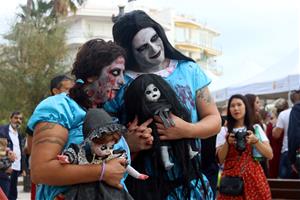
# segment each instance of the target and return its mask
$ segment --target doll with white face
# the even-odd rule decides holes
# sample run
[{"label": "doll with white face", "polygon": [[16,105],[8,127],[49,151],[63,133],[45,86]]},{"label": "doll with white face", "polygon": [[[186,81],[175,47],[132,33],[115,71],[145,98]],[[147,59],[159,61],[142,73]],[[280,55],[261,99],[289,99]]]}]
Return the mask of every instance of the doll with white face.
[{"label": "doll with white face", "polygon": [[[127,160],[127,155],[125,149],[118,149],[114,150],[114,146],[120,139],[127,130],[124,126],[115,121],[102,109],[90,109],[87,113],[85,121],[84,119],[83,129],[84,141],[80,144],[71,144],[62,154],[57,156],[57,158],[61,164],[77,164],[81,165],[88,164],[100,164],[115,158],[123,157]],[[96,182],[77,184],[72,186],[63,196],[67,199],[78,200],[93,199],[97,200],[104,199],[115,199],[134,200],[126,190],[121,190],[112,187],[100,181]],[[127,163],[126,169],[127,173],[133,177],[140,180],[146,180],[148,176],[140,173],[128,164]]]},{"label": "doll with white face", "polygon": [[[172,127],[170,126],[175,126],[174,120],[170,117],[170,113],[171,105],[165,103],[165,100],[161,99],[161,93],[159,89],[153,84],[149,84],[146,88],[145,92],[146,100],[150,103],[159,103],[161,106],[154,111],[154,115],[158,115],[163,122],[164,126],[167,128]],[[168,170],[174,166],[174,163],[171,162],[169,156],[169,151],[168,153],[169,146],[164,142],[161,143],[166,145],[161,145],[161,154],[163,163],[166,170]],[[196,154],[197,156],[198,152],[192,150],[191,146],[189,144],[189,153],[191,160]]]},{"label": "doll with white face", "polygon": [[[126,150],[120,149],[114,150],[114,146],[120,139],[122,135],[126,130],[124,126],[109,121],[109,123],[104,123],[105,120],[102,119],[103,127],[99,126],[96,128],[91,129],[90,133],[83,132],[87,137],[81,145],[71,144],[69,148],[60,155],[57,156],[58,160],[63,164],[99,164],[112,159],[119,157],[123,157],[127,159]],[[140,173],[133,168],[129,165],[127,165],[126,170],[128,174],[138,179],[143,180],[147,180],[148,176]],[[111,119],[107,113],[103,114],[106,112],[99,109],[92,109],[89,112],[99,111],[99,113],[104,112],[100,116],[103,118],[107,117],[107,120]],[[86,120],[93,118],[87,117],[85,121],[84,120],[84,125],[90,123]],[[86,126],[85,131],[89,130]]]},{"label": "doll with white face", "polygon": [[[178,112],[178,116],[184,117],[185,109],[180,109],[182,105],[180,103],[172,88],[162,78],[157,75],[151,74],[143,74],[134,81],[132,83],[127,90],[127,94],[130,94],[128,98],[128,102],[132,99],[132,103],[135,109],[128,109],[129,112],[136,110],[139,113],[135,113],[139,118],[141,122],[146,119],[155,117],[153,116],[158,116],[164,124],[165,128],[169,128],[176,125],[175,124],[170,114],[172,112]],[[170,170],[174,165],[169,156],[169,151],[174,152],[170,144],[171,141],[159,141],[160,155],[163,166],[165,170]],[[187,144],[187,148],[189,157],[191,159],[199,153],[197,151],[193,151],[190,144]],[[153,131],[154,137],[158,139],[156,135],[158,135],[156,127],[151,127]],[[133,100],[131,94],[135,96],[136,99]],[[125,96],[125,102],[127,99]]]}]

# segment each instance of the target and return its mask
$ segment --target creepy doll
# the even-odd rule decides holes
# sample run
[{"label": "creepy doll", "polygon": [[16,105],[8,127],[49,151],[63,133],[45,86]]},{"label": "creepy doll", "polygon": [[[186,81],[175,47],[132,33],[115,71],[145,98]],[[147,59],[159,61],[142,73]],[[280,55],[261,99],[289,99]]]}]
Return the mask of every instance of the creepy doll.
[{"label": "creepy doll", "polygon": [[[176,126],[170,115],[171,110],[172,108],[172,104],[166,99],[167,95],[162,94],[162,92],[169,92],[167,91],[163,91],[164,89],[162,86],[159,90],[159,88],[154,83],[149,83],[146,87],[144,91],[144,95],[140,96],[146,101],[144,101],[145,105],[143,105],[145,109],[145,114],[149,116],[150,113],[150,117],[159,116],[165,127],[166,128],[168,128],[172,126]],[[171,169],[174,165],[175,164],[170,161],[169,150],[170,146],[168,142],[164,141],[160,141],[161,145],[160,147],[161,151],[161,157],[164,168],[167,170]],[[197,152],[192,150],[191,146],[189,144],[189,157],[192,158],[196,155],[199,153]],[[143,75],[144,80],[151,80],[152,75]]]},{"label": "creepy doll", "polygon": [[[187,110],[179,100],[175,92],[167,82],[160,76],[153,74],[142,74],[132,81],[126,90],[124,99],[127,119],[130,123],[137,115],[139,124],[143,123],[150,118],[159,118],[162,122],[166,129],[175,125],[175,124],[171,117],[171,113],[187,121],[190,121],[189,113]],[[193,170],[200,164],[192,158],[199,156],[198,152],[193,150],[193,144],[192,140],[186,139],[167,140],[161,141],[159,137],[158,129],[154,120],[150,125],[154,139],[153,146],[151,149],[140,152],[134,160],[134,166],[138,171],[143,171],[149,175],[150,183],[151,187],[169,187],[163,179],[169,174],[179,173],[183,174],[182,182],[190,180],[190,178],[200,176],[198,171]],[[159,177],[160,181],[156,182],[157,178],[152,179],[152,177]],[[148,171],[149,167],[153,170]],[[174,186],[170,185],[170,189]],[[174,165],[175,162],[179,164]],[[149,163],[154,163],[150,165]]]},{"label": "creepy doll", "polygon": [[[127,156],[125,150],[119,149],[114,150],[114,145],[118,142],[121,137],[127,130],[123,125],[119,124],[107,113],[102,109],[90,109],[87,113],[83,126],[84,141],[81,145],[71,144],[69,148],[60,155],[57,156],[60,163],[65,164],[99,164],[103,163],[103,167],[105,162],[118,157],[123,157],[127,159]],[[115,188],[109,186],[100,180],[100,181],[89,184],[80,184],[73,186],[65,195],[66,199],[89,199],[89,197],[93,199],[133,199],[124,189],[121,191]],[[128,174],[137,179],[144,180],[148,178],[146,174],[141,174],[129,165],[127,165],[126,170]],[[102,171],[101,176],[106,172]],[[91,184],[95,185],[94,187],[90,187]],[[93,192],[90,188],[94,188]],[[88,185],[88,187],[84,186]]]}]

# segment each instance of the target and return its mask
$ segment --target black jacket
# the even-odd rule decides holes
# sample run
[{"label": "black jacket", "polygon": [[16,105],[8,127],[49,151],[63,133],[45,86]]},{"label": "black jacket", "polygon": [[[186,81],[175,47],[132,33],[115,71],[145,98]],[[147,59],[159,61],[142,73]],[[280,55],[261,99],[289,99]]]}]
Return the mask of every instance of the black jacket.
[{"label": "black jacket", "polygon": [[294,164],[296,159],[296,150],[300,148],[300,103],[298,103],[293,106],[293,107],[290,114],[288,129],[288,152],[289,158],[292,164]]},{"label": "black jacket", "polygon": [[[11,139],[9,135],[9,123],[8,125],[0,126],[0,138],[6,138],[8,142],[8,146],[12,151],[13,149],[13,144]],[[18,133],[19,145],[20,145],[21,157],[21,172],[23,168],[23,158],[24,160],[23,151],[22,145],[23,143],[23,139],[20,133]],[[1,172],[0,174],[0,178],[4,179],[8,179],[8,175],[5,173]]]}]

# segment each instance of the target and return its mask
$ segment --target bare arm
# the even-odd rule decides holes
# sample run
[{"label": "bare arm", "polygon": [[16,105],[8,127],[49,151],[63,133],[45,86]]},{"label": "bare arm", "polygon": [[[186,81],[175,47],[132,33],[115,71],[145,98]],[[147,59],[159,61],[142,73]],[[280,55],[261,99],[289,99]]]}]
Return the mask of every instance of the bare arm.
[{"label": "bare arm", "polygon": [[211,136],[215,135],[220,132],[221,126],[221,118],[215,103],[213,99],[210,94],[208,87],[206,87],[196,92],[197,93],[197,97],[196,101],[197,109],[198,113],[201,118],[200,123],[199,121],[196,125],[197,127],[194,133],[194,135],[198,136],[201,138],[207,138]]},{"label": "bare arm", "polygon": [[229,148],[229,144],[233,144],[237,141],[236,140],[234,136],[235,135],[231,133],[230,135],[229,132],[226,136],[226,138],[228,138],[224,144],[218,147],[217,147],[216,151],[218,158],[219,162],[222,164],[224,163],[228,153]]},{"label": "bare arm", "polygon": [[275,127],[274,129],[273,127],[272,134],[273,138],[277,139],[281,137],[282,134],[284,129],[283,128]]},{"label": "bare arm", "polygon": [[268,141],[262,141],[262,142],[255,136],[253,132],[249,130],[250,131],[246,131],[250,134],[247,136],[246,137],[247,143],[250,144],[254,145],[261,154],[268,159],[272,159],[273,157],[273,152],[271,147]]},{"label": "bare arm", "polygon": [[27,142],[27,152],[30,156],[32,147],[32,142],[33,136],[29,135],[27,135],[26,144]]},{"label": "bare arm", "polygon": [[172,118],[175,123],[175,127],[165,128],[159,117],[155,117],[156,124],[160,135],[160,139],[164,140],[168,140],[186,138],[207,138],[211,136],[215,135],[220,131],[221,125],[221,120],[220,115],[215,104],[210,95],[209,91],[207,87],[197,91],[196,103],[198,114],[202,120],[196,123],[191,123],[187,122],[176,116],[172,114]]},{"label": "bare arm", "polygon": [[[99,180],[100,174],[102,169],[102,165],[76,165],[70,164],[64,165],[60,164],[56,157],[62,150],[68,139],[68,130],[60,125],[46,122],[37,123],[34,133],[32,145],[31,169],[33,182],[51,185],[65,185],[90,182]],[[126,160],[121,158],[111,160],[107,163],[103,179],[107,183],[115,187],[121,188],[120,181],[125,171],[125,167],[124,167]]]},{"label": "bare arm", "polygon": [[263,156],[270,160],[273,158],[273,152],[271,147],[269,143],[269,142],[266,141],[262,142],[259,141],[254,145]]}]

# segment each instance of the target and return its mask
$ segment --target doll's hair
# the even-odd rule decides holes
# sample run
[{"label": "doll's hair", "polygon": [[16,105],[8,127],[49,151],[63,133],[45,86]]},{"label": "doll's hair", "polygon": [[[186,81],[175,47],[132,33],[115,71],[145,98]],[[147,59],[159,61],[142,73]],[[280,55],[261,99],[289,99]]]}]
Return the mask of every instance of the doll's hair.
[{"label": "doll's hair", "polygon": [[190,118],[190,114],[185,106],[180,102],[178,97],[175,92],[169,84],[162,78],[158,75],[152,74],[143,74],[138,77],[132,82],[130,84],[126,90],[124,96],[125,108],[128,119],[128,122],[132,121],[137,114],[141,120],[140,123],[154,116],[149,107],[146,98],[144,94],[146,89],[148,85],[153,84],[160,90],[161,95],[160,99],[166,100],[172,107],[171,109],[172,113],[183,119],[187,121],[191,121]]},{"label": "doll's hair", "polygon": [[[140,124],[149,119],[154,117],[154,113],[149,106],[160,107],[152,104],[162,104],[162,100],[170,105],[171,105],[170,112],[188,122],[191,122],[190,114],[185,106],[180,102],[178,97],[170,85],[160,76],[153,74],[144,74],[139,76],[134,80],[133,80],[125,91],[124,100],[126,114],[128,118],[128,122],[133,120],[137,116]],[[168,141],[168,144],[171,148],[173,153],[173,157],[181,170],[182,173],[181,182],[183,189],[183,196],[188,199],[190,195],[192,187],[189,182],[193,178],[199,179],[203,182],[202,176],[200,172],[200,161],[196,159],[190,159],[189,154],[189,145],[195,140],[183,139],[179,139],[177,140],[172,140]],[[155,122],[153,121],[150,126],[154,140],[152,149],[140,152],[138,156],[134,161],[136,166],[134,166],[137,170],[144,171],[145,167],[146,159],[150,159],[153,164],[154,169],[153,170],[154,176],[159,178],[153,180],[152,185],[148,187],[157,188],[158,191],[162,191],[169,186],[164,185],[164,179],[166,171],[162,165],[160,150],[161,143]],[[145,91],[148,85],[153,84],[160,90],[161,95],[159,101],[149,103],[145,96]],[[158,192],[160,194],[151,194],[156,197],[153,199],[163,199],[162,194]],[[146,191],[133,191],[137,193]],[[170,170],[175,170],[173,166]],[[204,191],[206,189],[204,185]]]},{"label": "doll's hair", "polygon": [[234,126],[237,121],[233,118],[232,114],[230,111],[230,106],[233,99],[238,99],[242,100],[243,104],[245,105],[245,109],[244,124],[246,126],[247,130],[252,130],[253,132],[253,109],[251,109],[251,108],[248,101],[246,97],[240,94],[236,94],[231,96],[228,102],[227,111],[227,123],[228,131],[230,134],[233,130]]},{"label": "doll's hair", "polygon": [[86,83],[88,78],[93,77],[98,77],[101,75],[103,68],[109,65],[120,56],[126,58],[126,54],[125,50],[113,42],[108,40],[107,42],[102,39],[92,39],[83,44],[80,48],[76,56],[75,62],[73,64],[72,74],[75,75],[76,79],[77,80],[81,79],[83,81],[76,81],[74,86],[69,90],[69,96],[77,102],[77,103],[85,108],[90,108],[92,103],[89,99],[87,94],[84,92],[83,87],[84,83]]},{"label": "doll's hair", "polygon": [[158,35],[161,39],[163,43],[165,51],[165,57],[170,59],[183,60],[188,60],[194,62],[194,60],[184,55],[177,50],[172,46],[168,40],[164,30],[162,26],[154,20],[147,14],[143,11],[139,10],[135,10],[125,14],[119,18],[117,22],[113,26],[113,35],[114,41],[125,49],[127,53],[128,59],[126,63],[126,70],[130,69],[134,71],[137,66],[137,63],[133,54],[132,48],[132,41],[134,37],[140,30],[145,28],[152,27],[156,31]]},{"label": "doll's hair", "polygon": [[113,142],[116,143],[120,140],[121,136],[122,135],[118,132],[114,132],[114,133],[105,134],[99,138],[96,138],[92,139],[93,142],[97,144],[105,144],[111,141],[115,141]]}]

